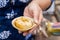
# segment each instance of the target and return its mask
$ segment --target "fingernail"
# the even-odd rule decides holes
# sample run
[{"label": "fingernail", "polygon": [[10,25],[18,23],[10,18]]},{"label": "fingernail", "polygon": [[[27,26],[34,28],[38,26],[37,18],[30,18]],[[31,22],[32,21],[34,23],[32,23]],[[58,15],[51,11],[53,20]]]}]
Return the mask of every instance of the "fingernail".
[{"label": "fingernail", "polygon": [[26,34],[23,34],[23,36],[26,36]]},{"label": "fingernail", "polygon": [[23,36],[26,36],[27,34],[28,33],[23,33]]},{"label": "fingernail", "polygon": [[39,21],[35,20],[35,23],[38,24],[38,22]]},{"label": "fingernail", "polygon": [[18,31],[18,33],[23,33],[20,31]]}]

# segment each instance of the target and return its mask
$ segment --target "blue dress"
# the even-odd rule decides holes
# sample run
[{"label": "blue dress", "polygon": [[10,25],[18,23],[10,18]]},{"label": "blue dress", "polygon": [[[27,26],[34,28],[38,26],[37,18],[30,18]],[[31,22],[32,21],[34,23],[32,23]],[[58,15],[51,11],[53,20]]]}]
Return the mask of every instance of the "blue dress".
[{"label": "blue dress", "polygon": [[[24,8],[28,5],[29,1],[27,0],[28,1],[24,0],[23,1],[21,0],[12,0],[14,1],[10,0],[0,0],[0,40],[25,40],[25,37],[21,34],[20,34],[17,32],[19,31],[14,28],[13,27],[11,23],[11,21],[15,18],[23,15]],[[30,38],[29,40],[31,40]]]},{"label": "blue dress", "polygon": [[[11,21],[15,18],[23,15],[24,8],[28,5],[31,0],[30,1],[28,0],[0,0],[0,40],[25,40],[25,37],[21,34],[20,34],[17,32],[19,31],[14,28],[13,27],[11,23]],[[27,40],[32,40],[30,39],[34,36],[32,36]],[[53,0],[52,1],[53,3]]]}]

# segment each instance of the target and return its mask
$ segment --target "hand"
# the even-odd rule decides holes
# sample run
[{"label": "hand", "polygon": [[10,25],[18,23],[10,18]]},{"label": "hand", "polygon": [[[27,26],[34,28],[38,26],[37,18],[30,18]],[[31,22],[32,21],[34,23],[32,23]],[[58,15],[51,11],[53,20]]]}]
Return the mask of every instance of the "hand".
[{"label": "hand", "polygon": [[30,17],[34,19],[36,24],[40,24],[43,16],[42,14],[42,10],[39,5],[35,2],[31,2],[25,9],[24,12],[24,16],[26,16]]},{"label": "hand", "polygon": [[42,10],[38,4],[34,2],[32,2],[25,8],[24,12],[24,16],[27,16],[33,18],[35,22],[37,25],[34,25],[34,29],[33,27],[32,29],[28,31],[23,33],[24,37],[25,36],[29,33],[31,33],[36,29],[38,25],[40,25],[43,15],[42,14]]}]

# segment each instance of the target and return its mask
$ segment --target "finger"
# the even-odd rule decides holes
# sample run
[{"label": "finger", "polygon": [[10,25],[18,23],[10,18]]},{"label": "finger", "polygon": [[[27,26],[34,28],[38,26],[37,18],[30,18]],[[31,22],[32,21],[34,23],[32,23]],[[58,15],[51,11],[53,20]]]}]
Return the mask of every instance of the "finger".
[{"label": "finger", "polygon": [[40,10],[39,17],[39,23],[41,23],[43,16],[42,10]]},{"label": "finger", "polygon": [[34,19],[35,23],[38,24],[38,18],[39,20],[38,16],[38,14],[39,16],[38,11],[33,11]]},{"label": "finger", "polygon": [[30,34],[33,33],[34,29],[35,31],[37,27],[36,23],[34,26],[33,24],[33,28],[29,31]]},{"label": "finger", "polygon": [[46,32],[45,29],[40,26],[39,25],[39,29],[45,37],[49,37],[48,36]]},{"label": "finger", "polygon": [[24,11],[24,14],[22,15],[29,17],[33,18],[32,17],[30,11],[28,7],[26,7]]},{"label": "finger", "polygon": [[34,19],[37,24],[39,24],[39,16],[40,12],[40,8],[37,4],[37,8],[36,6],[35,9],[33,11]]},{"label": "finger", "polygon": [[37,29],[35,29],[32,34],[32,35],[36,35],[37,31]]},{"label": "finger", "polygon": [[20,34],[23,32],[19,31],[17,32]]},{"label": "finger", "polygon": [[25,36],[29,33],[27,32],[25,32],[24,31],[23,36]]},{"label": "finger", "polygon": [[23,36],[25,36],[29,34],[33,34],[31,33],[36,29],[37,25],[35,24],[34,26],[33,24],[34,28],[32,28],[32,29],[28,31],[23,33]]},{"label": "finger", "polygon": [[23,33],[23,36],[29,35],[28,34],[33,32],[35,30],[37,25],[36,24],[32,26],[35,27],[30,30]]}]

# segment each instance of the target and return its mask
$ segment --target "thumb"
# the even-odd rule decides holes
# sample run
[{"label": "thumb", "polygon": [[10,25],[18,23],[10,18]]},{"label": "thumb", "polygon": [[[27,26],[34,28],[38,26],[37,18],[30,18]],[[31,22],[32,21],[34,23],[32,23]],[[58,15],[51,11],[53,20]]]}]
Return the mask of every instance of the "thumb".
[{"label": "thumb", "polygon": [[42,10],[40,10],[39,17],[39,22],[40,24],[43,18],[43,15]]},{"label": "thumb", "polygon": [[37,11],[33,11],[33,16],[35,17],[33,17],[36,24],[40,23],[38,22],[39,16],[37,15],[39,15]]},{"label": "thumb", "polygon": [[33,25],[33,27],[29,32],[31,35],[35,29],[36,31],[37,25],[35,25],[37,24]]}]

